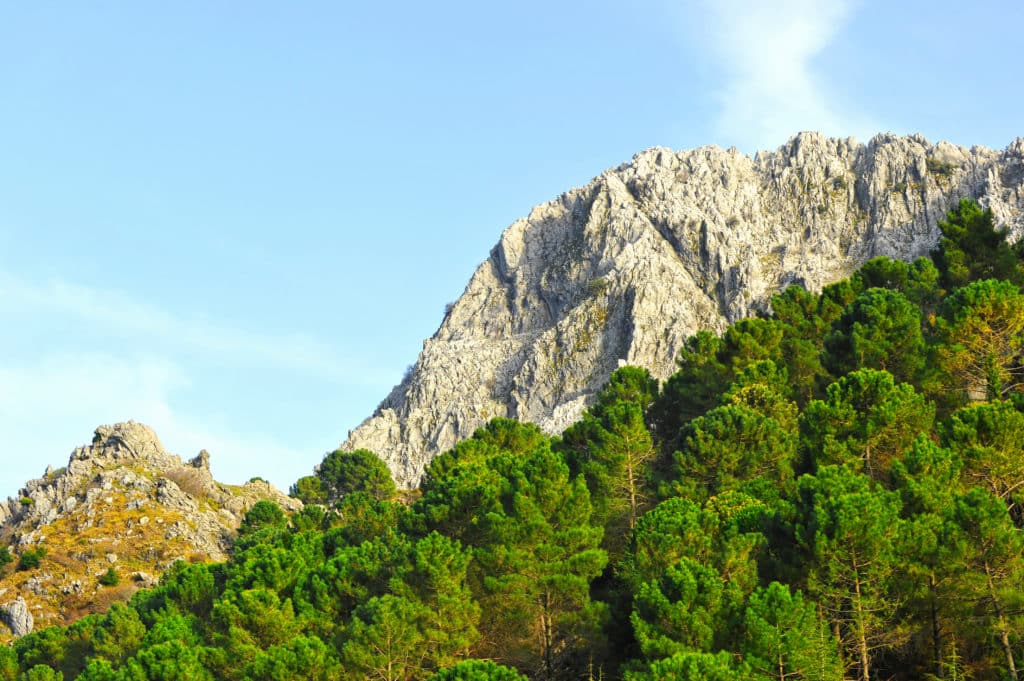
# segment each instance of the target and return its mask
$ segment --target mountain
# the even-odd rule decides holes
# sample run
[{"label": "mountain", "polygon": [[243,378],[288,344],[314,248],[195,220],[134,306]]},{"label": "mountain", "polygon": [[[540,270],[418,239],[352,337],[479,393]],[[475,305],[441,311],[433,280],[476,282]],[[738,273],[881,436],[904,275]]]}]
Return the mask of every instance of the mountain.
[{"label": "mountain", "polygon": [[678,152],[656,147],[535,209],[508,227],[424,347],[413,368],[364,422],[348,434],[342,449],[371,448],[387,462],[399,486],[416,487],[430,458],[454,445],[494,416],[505,416],[538,423],[548,433],[557,433],[576,419],[615,368],[623,364],[644,366],[662,380],[676,369],[673,361],[686,338],[702,328],[721,330],[728,323],[766,308],[771,295],[793,283],[815,290],[846,275],[871,257],[883,255],[909,260],[927,254],[938,242],[937,221],[961,198],[977,198],[1016,239],[1024,232],[1024,139],[1019,138],[1002,151],[929,142],[921,136],[878,135],[867,144],[803,132],[775,151],[750,156],[712,146]]},{"label": "mountain", "polygon": [[[258,478],[238,487],[218,483],[213,479],[206,450],[187,462],[166,451],[150,427],[131,422],[97,427],[91,444],[74,449],[66,469],[48,470],[42,478],[28,482],[17,497],[0,505],[0,544],[16,562],[6,566],[0,561],[0,619],[14,635],[22,635],[39,626],[69,622],[88,612],[104,611],[113,601],[124,600],[139,588],[152,585],[175,561],[201,562],[226,560],[235,530],[247,511],[259,500],[268,499],[293,512],[302,505]],[[99,580],[112,568],[117,580],[108,576],[106,585]],[[0,626],[0,641],[9,634]]]}]

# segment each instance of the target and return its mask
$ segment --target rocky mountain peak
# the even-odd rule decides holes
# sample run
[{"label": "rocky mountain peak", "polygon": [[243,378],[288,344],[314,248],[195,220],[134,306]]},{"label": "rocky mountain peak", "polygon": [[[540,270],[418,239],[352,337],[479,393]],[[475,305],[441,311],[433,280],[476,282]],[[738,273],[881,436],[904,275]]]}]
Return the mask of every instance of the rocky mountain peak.
[{"label": "rocky mountain peak", "polygon": [[378,452],[388,464],[400,486],[417,486],[427,463],[495,415],[533,421],[554,434],[576,419],[615,368],[624,363],[643,365],[663,380],[675,370],[675,357],[687,337],[702,328],[718,329],[766,307],[772,294],[795,282],[815,290],[849,273],[868,258],[883,255],[909,260],[928,253],[938,241],[937,221],[961,198],[974,198],[994,212],[997,221],[1019,237],[1024,227],[1024,140],[1017,139],[1003,151],[930,142],[922,136],[877,135],[865,144],[803,131],[775,151],[749,156],[713,145],[679,152],[657,146],[534,209],[506,229],[425,346],[412,370],[341,446],[346,449],[365,448]]},{"label": "rocky mountain peak", "polygon": [[[152,428],[132,421],[97,427],[91,444],[73,449],[67,468],[47,470],[41,478],[27,482],[17,496],[0,505],[0,547],[6,547],[17,563],[0,567],[0,618],[14,635],[23,635],[37,623],[50,624],[70,621],[83,614],[102,609],[112,601],[129,597],[135,589],[150,585],[177,560],[200,561],[225,560],[235,532],[246,512],[258,501],[268,499],[293,512],[302,505],[258,478],[237,487],[216,482],[210,468],[210,454],[204,450],[188,462],[166,451]],[[101,585],[98,578],[113,567],[121,577],[119,586]]]}]

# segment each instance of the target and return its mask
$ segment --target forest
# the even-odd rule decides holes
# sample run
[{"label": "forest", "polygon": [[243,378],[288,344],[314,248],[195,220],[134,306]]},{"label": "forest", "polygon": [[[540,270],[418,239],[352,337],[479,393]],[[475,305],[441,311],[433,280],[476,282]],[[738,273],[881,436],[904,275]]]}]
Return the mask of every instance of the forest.
[{"label": "forest", "polygon": [[909,263],[879,257],[817,294],[793,285],[772,299],[769,313],[734,323],[723,333],[697,332],[678,356],[678,372],[661,384],[637,366],[618,369],[581,419],[556,438],[529,424],[498,418],[431,462],[419,491],[399,494],[384,464],[369,451],[335,452],[291,490],[307,504],[290,517],[270,502],[260,502],[247,514],[227,563],[177,563],[157,586],[65,627],[44,628],[0,649],[0,681],[83,681],[341,679],[399,681],[623,679],[629,681],[1020,679],[1024,644],[1024,247],[1010,244],[988,211],[965,199],[939,223],[942,237],[932,256]]}]

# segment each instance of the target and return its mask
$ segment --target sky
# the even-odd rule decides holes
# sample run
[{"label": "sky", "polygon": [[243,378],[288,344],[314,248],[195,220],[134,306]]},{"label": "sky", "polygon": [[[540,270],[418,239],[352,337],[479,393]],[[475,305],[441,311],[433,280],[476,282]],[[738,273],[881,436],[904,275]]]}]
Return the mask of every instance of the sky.
[{"label": "sky", "polygon": [[874,0],[495,2],[102,2],[0,2],[0,497],[16,496],[23,483],[63,464],[99,425],[132,419],[153,426],[167,449],[188,459],[205,447],[218,480],[238,484],[258,475],[285,489],[340,444],[396,384],[506,226],[531,209],[649,147],[735,146],[746,153],[776,148],[801,129],[866,141],[877,132],[920,133],[934,141],[1002,148],[1024,133],[1019,27],[1024,24],[1024,4],[1017,2],[883,2]]}]

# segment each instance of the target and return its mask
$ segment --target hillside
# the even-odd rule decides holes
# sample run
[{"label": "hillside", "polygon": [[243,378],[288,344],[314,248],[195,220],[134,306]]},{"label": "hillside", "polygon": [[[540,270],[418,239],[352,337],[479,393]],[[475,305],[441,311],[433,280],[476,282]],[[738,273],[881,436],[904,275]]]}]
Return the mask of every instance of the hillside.
[{"label": "hillside", "polygon": [[644,366],[659,380],[672,374],[685,339],[702,328],[718,330],[767,306],[770,296],[792,283],[814,290],[849,274],[867,259],[882,255],[907,260],[926,254],[938,243],[937,221],[962,197],[978,199],[1016,239],[1024,230],[1024,140],[1018,139],[1002,151],[930,142],[919,136],[878,135],[867,144],[802,132],[776,151],[750,156],[712,146],[678,152],[656,147],[535,209],[507,229],[457,301],[450,305],[438,331],[427,341],[411,372],[346,439],[343,449],[370,448],[388,463],[400,487],[416,487],[428,462],[495,416],[535,422],[554,435],[576,420],[615,368],[624,364]]},{"label": "hillside", "polygon": [[[209,469],[209,455],[204,451],[188,462],[165,451],[153,430],[141,424],[129,422],[97,428],[92,443],[73,450],[67,468],[47,471],[43,478],[28,482],[17,497],[0,506],[0,544],[14,560],[8,565],[0,565],[0,620],[9,626],[0,628],[0,641],[46,625],[70,622],[87,613],[105,611],[112,602],[125,600],[140,587],[152,586],[175,561],[204,562],[225,560],[232,544],[234,533],[245,513],[260,499],[270,499],[292,511],[302,506],[258,479],[237,487],[216,483]],[[101,585],[100,580],[112,568],[118,577],[116,584]]]}]

